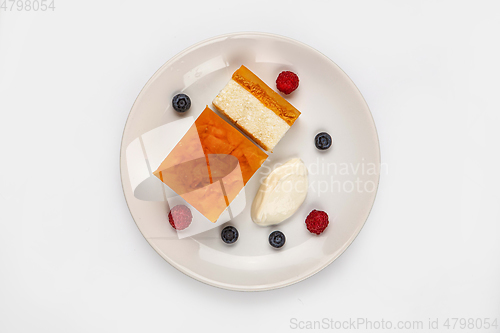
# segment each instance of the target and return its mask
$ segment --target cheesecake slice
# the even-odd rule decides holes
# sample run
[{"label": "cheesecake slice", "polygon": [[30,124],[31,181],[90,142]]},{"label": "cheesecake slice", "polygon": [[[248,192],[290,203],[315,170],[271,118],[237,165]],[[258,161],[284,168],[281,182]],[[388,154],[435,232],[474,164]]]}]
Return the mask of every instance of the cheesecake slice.
[{"label": "cheesecake slice", "polygon": [[209,220],[215,222],[237,196],[268,156],[256,145],[207,106],[187,132],[168,155],[153,174],[168,186]]},{"label": "cheesecake slice", "polygon": [[271,151],[287,132],[301,113],[292,105],[267,85],[258,77],[246,67],[242,65],[238,70],[234,72],[231,79],[215,98],[212,103],[223,114],[241,130],[267,151]]}]

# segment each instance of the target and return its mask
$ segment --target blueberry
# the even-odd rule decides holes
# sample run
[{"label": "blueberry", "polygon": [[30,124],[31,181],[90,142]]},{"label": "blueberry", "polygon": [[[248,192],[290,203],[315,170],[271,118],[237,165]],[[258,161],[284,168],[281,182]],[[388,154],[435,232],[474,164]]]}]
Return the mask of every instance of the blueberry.
[{"label": "blueberry", "polygon": [[227,226],[222,230],[221,235],[222,240],[227,244],[232,244],[236,242],[239,236],[239,234],[236,228],[232,226]]},{"label": "blueberry", "polygon": [[318,148],[320,150],[325,150],[331,147],[332,143],[332,139],[330,135],[329,134],[325,132],[320,132],[322,133],[318,133],[315,138],[315,142],[316,148]]},{"label": "blueberry", "polygon": [[272,247],[276,248],[280,248],[285,244],[286,238],[284,234],[280,231],[273,231],[269,236],[269,242]]},{"label": "blueberry", "polygon": [[182,113],[187,111],[190,108],[191,104],[190,98],[185,94],[178,94],[173,97],[172,101],[172,105],[174,109],[178,112]]}]

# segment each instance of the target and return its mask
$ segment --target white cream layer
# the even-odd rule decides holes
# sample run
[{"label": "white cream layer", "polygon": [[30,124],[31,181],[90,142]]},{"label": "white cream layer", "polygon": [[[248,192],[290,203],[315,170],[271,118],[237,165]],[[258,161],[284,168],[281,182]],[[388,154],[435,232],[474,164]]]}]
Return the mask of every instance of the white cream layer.
[{"label": "white cream layer", "polygon": [[261,185],[252,204],[251,215],[253,221],[257,224],[263,226],[274,225],[282,222],[294,214],[306,198],[308,189],[308,175],[306,165],[298,158],[294,158],[283,165],[277,168],[268,175]]},{"label": "white cream layer", "polygon": [[290,127],[285,121],[239,84],[235,81],[232,78],[225,87],[220,92],[213,101],[213,104],[229,118],[265,145],[268,151],[272,150],[286,133]]}]

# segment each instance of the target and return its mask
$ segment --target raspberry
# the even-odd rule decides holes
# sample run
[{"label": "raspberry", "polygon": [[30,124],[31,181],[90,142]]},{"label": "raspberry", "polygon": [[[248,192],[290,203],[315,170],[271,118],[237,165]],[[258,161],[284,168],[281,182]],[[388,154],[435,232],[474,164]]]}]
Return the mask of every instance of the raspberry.
[{"label": "raspberry", "polygon": [[324,211],[312,210],[307,217],[305,222],[308,230],[312,233],[319,235],[325,230],[329,223],[328,215]]},{"label": "raspberry", "polygon": [[177,230],[183,230],[187,228],[191,224],[192,220],[192,214],[190,210],[187,206],[183,205],[175,205],[170,211],[168,215],[170,225]]},{"label": "raspberry", "polygon": [[279,75],[276,81],[277,89],[283,93],[285,94],[289,94],[295,90],[296,90],[299,84],[299,80],[298,76],[294,73],[290,71],[284,71],[279,74]]}]

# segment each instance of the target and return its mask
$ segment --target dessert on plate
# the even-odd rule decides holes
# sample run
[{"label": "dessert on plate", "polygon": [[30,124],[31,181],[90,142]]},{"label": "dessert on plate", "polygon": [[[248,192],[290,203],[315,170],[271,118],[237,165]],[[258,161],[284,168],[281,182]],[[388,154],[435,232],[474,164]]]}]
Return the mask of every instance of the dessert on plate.
[{"label": "dessert on plate", "polygon": [[[254,174],[268,157],[266,153],[234,127],[219,116],[207,106],[153,174],[212,222],[216,222]],[[265,150],[271,152],[301,114],[298,110],[247,68],[242,66],[232,74],[232,78],[213,100],[213,105],[237,127]],[[254,222],[262,226],[274,225],[280,223],[293,215],[305,200],[308,186],[307,169],[300,159],[294,158],[275,170],[264,179],[254,200],[251,211],[251,217]],[[173,208],[169,218],[170,223],[176,230],[183,230],[190,225],[192,218],[187,207],[181,205]],[[297,74],[287,71],[281,73],[276,82],[279,90],[287,95],[298,87]],[[173,97],[172,107],[179,113],[187,112],[191,104],[189,96],[181,93]],[[227,244],[236,241],[239,232],[233,227],[220,235]],[[279,231],[275,231],[272,245],[277,248],[284,244],[285,236]]]},{"label": "dessert on plate", "polygon": [[265,151],[271,151],[287,132],[299,116],[300,112],[280,95],[272,89],[246,67],[242,65],[239,69],[235,71],[227,84],[213,100],[213,105],[240,129],[262,147]]}]

